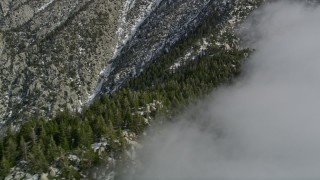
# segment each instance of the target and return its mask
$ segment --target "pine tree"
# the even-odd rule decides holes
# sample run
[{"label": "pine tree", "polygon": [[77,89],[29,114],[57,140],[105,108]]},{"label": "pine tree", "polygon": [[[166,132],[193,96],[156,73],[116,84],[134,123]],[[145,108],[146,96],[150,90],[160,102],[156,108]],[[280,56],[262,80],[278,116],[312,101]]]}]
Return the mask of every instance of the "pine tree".
[{"label": "pine tree", "polygon": [[44,146],[45,145],[41,144],[43,142],[39,143],[38,143],[32,147],[31,151],[28,156],[28,159],[30,163],[32,166],[32,170],[36,173],[40,173],[47,172],[48,170],[49,165],[47,161],[43,152],[43,149],[40,148]]},{"label": "pine tree", "polygon": [[6,159],[12,164],[14,164],[16,162],[18,154],[17,146],[18,148],[18,146],[15,140],[14,136],[10,137],[9,137],[5,145],[4,157],[5,155],[6,157]]},{"label": "pine tree", "polygon": [[62,131],[59,138],[59,145],[62,149],[66,150],[66,151],[70,149],[70,146],[68,141],[67,134],[66,135],[65,130],[62,130]]},{"label": "pine tree", "polygon": [[3,179],[5,178],[10,171],[11,165],[10,161],[4,156],[3,156],[0,163],[0,178]]},{"label": "pine tree", "polygon": [[27,158],[27,156],[28,150],[27,143],[25,141],[23,135],[20,139],[20,146],[21,152],[20,150],[23,161],[24,160],[28,159]]},{"label": "pine tree", "polygon": [[79,128],[80,134],[79,145],[81,145],[85,147],[89,148],[93,142],[93,132],[90,125],[88,121],[84,121],[83,124],[80,129]]},{"label": "pine tree", "polygon": [[59,155],[59,151],[58,147],[57,147],[55,142],[52,136],[51,135],[47,144],[46,142],[46,150],[45,155],[47,160],[48,159],[49,162],[51,162]]}]

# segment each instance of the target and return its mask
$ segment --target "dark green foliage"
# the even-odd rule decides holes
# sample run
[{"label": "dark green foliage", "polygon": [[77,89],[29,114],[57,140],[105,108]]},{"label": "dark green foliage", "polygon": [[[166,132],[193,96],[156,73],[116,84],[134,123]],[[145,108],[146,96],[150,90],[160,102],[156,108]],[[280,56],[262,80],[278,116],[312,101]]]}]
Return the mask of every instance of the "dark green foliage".
[{"label": "dark green foliage", "polygon": [[[142,73],[137,77],[129,81],[125,87],[123,87],[111,95],[104,95],[98,100],[89,106],[84,108],[81,114],[77,113],[72,113],[66,110],[57,114],[53,119],[33,119],[22,125],[20,130],[15,135],[9,130],[6,137],[0,143],[0,179],[6,176],[11,168],[20,160],[25,160],[29,162],[31,170],[35,173],[47,172],[50,165],[58,166],[62,171],[64,177],[68,179],[74,178],[79,179],[79,173],[70,167],[70,162],[67,157],[68,154],[75,154],[81,159],[80,166],[80,170],[90,169],[91,167],[104,162],[103,157],[111,156],[115,158],[120,157],[126,144],[122,134],[122,130],[126,130],[140,134],[148,125],[144,118],[155,117],[161,114],[168,115],[179,113],[181,109],[198,98],[206,94],[223,83],[227,83],[239,74],[241,62],[248,54],[249,50],[225,50],[218,47],[212,47],[205,52],[207,53],[187,62],[182,62],[182,66],[176,70],[170,70],[170,66],[180,57],[188,51],[188,47],[197,45],[198,40],[204,37],[217,38],[209,35],[214,34],[215,29],[213,26],[215,23],[209,20],[193,32],[185,39],[178,42],[174,48],[170,51],[157,58],[157,61],[151,65]],[[91,145],[102,138],[106,139],[109,144],[107,151],[103,154],[99,154],[91,149]],[[156,101],[161,102],[163,107],[158,107],[153,111],[145,111],[146,106]],[[145,113],[139,114],[142,110]]]},{"label": "dark green foliage", "polygon": [[[204,56],[194,61],[188,63],[174,73],[170,73],[168,68],[162,68],[162,71],[155,67],[162,65],[158,63],[153,65],[140,76],[129,82],[127,86],[119,90],[115,93],[109,96],[103,96],[97,101],[83,110],[82,114],[76,114],[66,111],[59,113],[52,120],[36,119],[32,120],[22,126],[20,131],[14,135],[10,131],[4,139],[0,146],[1,167],[0,176],[4,177],[12,166],[19,160],[27,160],[31,165],[32,171],[38,173],[47,172],[49,165],[55,160],[60,159],[63,172],[66,177],[79,176],[74,170],[69,168],[67,160],[60,157],[71,151],[75,153],[79,150],[83,150],[84,153],[77,154],[84,159],[81,163],[81,168],[89,168],[100,162],[98,155],[91,150],[91,145],[97,140],[103,137],[108,139],[111,143],[108,152],[120,155],[125,145],[120,130],[127,130],[138,133],[142,132],[147,125],[144,120],[149,115],[153,117],[167,109],[172,113],[179,112],[179,109],[198,97],[207,93],[220,84],[230,81],[233,77],[239,73],[240,59],[243,59],[247,51],[230,51],[228,52],[222,52],[213,56]],[[139,108],[144,107],[148,104],[155,101],[163,102],[164,109],[159,108],[151,114],[140,115],[136,113]]]},{"label": "dark green foliage", "polygon": [[6,174],[8,174],[12,165],[11,164],[13,163],[11,163],[7,160],[5,156],[4,155],[1,159],[0,166],[0,175],[3,175],[1,176],[0,177],[4,178]]},{"label": "dark green foliage", "polygon": [[34,145],[31,149],[28,155],[28,160],[32,166],[31,167],[32,170],[37,173],[47,172],[49,165],[47,160],[44,154],[45,149],[42,141],[40,141],[40,142]]}]

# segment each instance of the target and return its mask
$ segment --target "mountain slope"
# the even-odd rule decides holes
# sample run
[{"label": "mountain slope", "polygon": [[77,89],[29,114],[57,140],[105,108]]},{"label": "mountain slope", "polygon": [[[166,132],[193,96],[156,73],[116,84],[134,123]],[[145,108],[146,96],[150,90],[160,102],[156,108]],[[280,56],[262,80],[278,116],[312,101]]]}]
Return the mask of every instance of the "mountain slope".
[{"label": "mountain slope", "polygon": [[[155,9],[151,14],[145,13],[146,21],[135,31],[135,25],[129,25],[135,34],[121,37],[117,40],[124,41],[128,40],[118,56],[114,56],[111,65],[106,70],[113,69],[110,73],[110,78],[106,76],[106,83],[102,77],[101,92],[109,92],[105,89],[116,90],[107,81],[117,73],[125,72],[128,67],[126,63],[132,63],[133,67],[144,70],[135,77],[127,77],[118,81],[118,90],[107,96],[97,96],[95,101],[89,106],[83,108],[82,113],[74,113],[67,111],[59,113],[50,120],[46,118],[34,119],[24,124],[18,132],[13,135],[10,130],[0,145],[1,169],[1,175],[12,179],[23,176],[33,176],[39,179],[41,174],[48,172],[51,177],[79,178],[84,177],[94,179],[114,177],[115,164],[126,164],[135,163],[133,156],[135,148],[139,146],[136,139],[153,120],[157,116],[163,114],[169,117],[178,113],[184,106],[205,94],[221,84],[230,82],[239,73],[242,60],[248,56],[249,51],[239,47],[239,40],[235,33],[236,24],[239,22],[258,6],[259,1],[222,1],[218,4],[213,1],[201,1],[206,4],[200,11],[195,7],[193,16],[186,13],[185,17],[198,17],[190,21],[182,20],[166,22],[172,24],[171,28],[163,32],[155,33],[152,29],[169,18],[173,19],[171,12],[164,13],[164,17],[157,19],[159,8],[165,12],[166,0],[152,5]],[[145,29],[153,33],[152,37],[139,39],[138,34],[145,35]],[[153,49],[149,52],[148,48],[161,42],[166,45],[157,50]],[[155,54],[144,67],[140,65],[145,61],[148,54]],[[165,44],[167,37],[177,37],[173,44]],[[190,22],[191,29],[177,28],[186,22]],[[106,165],[102,173],[96,166],[102,163]],[[187,1],[177,1],[178,7],[184,7]],[[141,57],[137,59],[125,58],[126,54]],[[125,1],[131,7],[140,1]],[[130,51],[130,43],[134,47],[145,47],[145,49],[135,48],[135,51]],[[148,19],[155,20],[153,26],[148,25]],[[144,18],[138,17],[134,22],[141,23]],[[115,43],[115,47],[121,49],[122,45]],[[165,38],[157,37],[161,33],[165,34]],[[197,5],[203,7],[195,1],[188,1]],[[188,11],[187,6],[180,12]],[[119,12],[125,14],[128,9]],[[128,21],[121,18],[121,22]],[[142,43],[149,42],[148,46]],[[121,34],[122,30],[115,33]]]},{"label": "mountain slope", "polygon": [[87,103],[97,84],[99,74],[107,62],[115,56],[116,49],[128,40],[145,16],[156,7],[158,1],[146,0],[128,1],[80,0],[59,1],[51,0],[39,2],[35,0],[0,1],[0,61],[1,65],[0,70],[0,130],[3,125],[18,124],[31,116],[50,116],[66,107],[73,111],[80,110],[83,104]]},{"label": "mountain slope", "polygon": [[[203,0],[130,0],[114,1],[92,0],[65,1],[47,0],[40,3],[35,0],[6,0],[0,2],[0,61],[1,65],[0,84],[0,132],[10,125],[19,125],[31,116],[42,116],[51,117],[57,112],[66,109],[73,111],[81,111],[83,105],[91,103],[99,93],[111,93],[131,78],[139,74],[159,56],[169,49],[180,39],[186,36],[196,27],[202,23],[210,16],[216,16],[215,22],[222,25],[232,17],[232,12],[240,8],[254,5],[256,1],[249,0],[245,1],[231,0],[227,1]],[[195,50],[194,55],[200,52]]]}]

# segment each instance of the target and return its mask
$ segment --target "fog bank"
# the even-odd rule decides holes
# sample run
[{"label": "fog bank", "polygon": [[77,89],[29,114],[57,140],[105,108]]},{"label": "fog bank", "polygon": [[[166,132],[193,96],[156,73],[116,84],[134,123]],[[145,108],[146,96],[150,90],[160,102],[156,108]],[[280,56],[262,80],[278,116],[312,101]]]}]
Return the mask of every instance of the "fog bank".
[{"label": "fog bank", "polygon": [[[139,160],[144,168],[137,170],[135,179],[144,180],[169,180],[234,179],[255,180],[320,178],[320,38],[320,7],[308,7],[301,3],[293,3],[287,0],[267,5],[254,13],[243,26],[242,34],[247,44],[256,50],[244,68],[244,74],[239,81],[230,87],[221,88],[205,101],[194,107],[184,114],[177,123],[162,127],[156,135],[148,136],[144,143],[145,148],[140,152]],[[134,179],[132,176],[127,179]]]}]

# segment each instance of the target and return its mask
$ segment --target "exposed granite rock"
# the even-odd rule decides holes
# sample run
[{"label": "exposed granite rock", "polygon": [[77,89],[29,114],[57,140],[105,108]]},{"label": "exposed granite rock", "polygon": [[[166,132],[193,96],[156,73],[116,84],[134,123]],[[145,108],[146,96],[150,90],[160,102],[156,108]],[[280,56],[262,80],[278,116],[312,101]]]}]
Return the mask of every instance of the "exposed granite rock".
[{"label": "exposed granite rock", "polygon": [[5,16],[8,14],[10,8],[9,7],[12,1],[13,0],[2,0],[0,3],[2,12],[4,17]]},{"label": "exposed granite rock", "polygon": [[64,1],[54,0],[1,0],[0,5],[0,130],[0,135],[6,125],[18,125],[31,116],[51,116],[56,112],[67,108],[74,111],[80,110],[83,105],[91,100],[95,93],[95,89],[99,86],[98,81],[108,61],[116,57],[122,48],[131,38],[135,34],[136,30],[159,4],[162,0],[68,0]]},{"label": "exposed granite rock", "polygon": [[[218,25],[221,25],[233,17],[232,16],[231,12],[245,6],[253,5],[262,0],[191,0],[163,0],[139,28],[130,41],[126,43],[119,55],[109,63],[108,70],[101,79],[100,81],[102,85],[97,91],[101,90],[102,93],[110,93],[116,90],[128,81],[129,79],[138,75],[143,71],[146,66],[156,60],[158,56],[173,45],[180,39],[186,36],[196,27],[200,24],[209,16],[215,16]],[[226,45],[227,48],[230,45]]]},{"label": "exposed granite rock", "polygon": [[40,2],[36,0],[14,1],[5,0],[0,3],[3,14],[0,20],[0,129],[2,124],[16,124],[30,116],[40,115],[49,116],[57,110],[67,107],[72,110],[76,110],[80,108],[83,102],[87,101],[88,95],[95,87],[101,70],[107,61],[112,58],[116,46],[118,42],[117,32],[122,5],[123,1],[87,0],[77,0],[59,1],[49,0]]},{"label": "exposed granite rock", "polygon": [[31,116],[51,116],[56,112],[67,108],[74,111],[80,110],[83,104],[92,101],[97,94],[115,90],[130,78],[136,76],[164,50],[170,48],[176,41],[185,36],[195,27],[214,11],[218,16],[228,12],[237,7],[238,0],[140,0],[45,0],[41,1],[35,0],[1,0],[0,5],[0,116],[0,135],[6,125],[18,125]]}]

